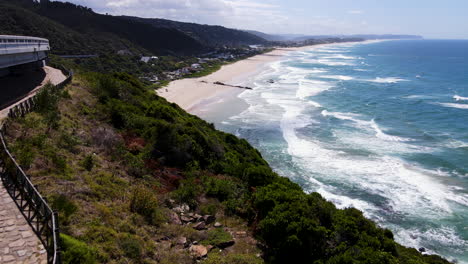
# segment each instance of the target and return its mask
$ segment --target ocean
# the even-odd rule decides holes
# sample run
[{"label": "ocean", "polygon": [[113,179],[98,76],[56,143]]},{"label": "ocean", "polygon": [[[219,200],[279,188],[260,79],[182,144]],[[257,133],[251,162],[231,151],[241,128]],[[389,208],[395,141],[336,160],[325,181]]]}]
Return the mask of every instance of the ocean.
[{"label": "ocean", "polygon": [[[416,248],[425,248],[428,253],[440,254],[450,260],[468,263],[468,40],[400,40],[369,43],[350,43],[321,46],[309,50],[292,52],[279,61],[267,65],[259,74],[238,84],[255,88],[239,94],[239,100],[231,103],[246,105],[240,110],[220,117],[215,111],[198,113],[221,129],[246,139],[259,150],[276,172],[298,183],[308,192],[318,192],[341,208],[354,207],[363,211],[366,216],[394,232],[396,241],[404,245]],[[218,107],[229,107],[229,103],[221,101]]]}]

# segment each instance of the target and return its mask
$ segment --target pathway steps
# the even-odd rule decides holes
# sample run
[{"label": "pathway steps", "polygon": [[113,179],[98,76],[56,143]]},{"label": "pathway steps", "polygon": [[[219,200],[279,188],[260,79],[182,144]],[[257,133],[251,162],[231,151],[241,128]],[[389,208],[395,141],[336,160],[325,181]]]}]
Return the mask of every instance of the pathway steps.
[{"label": "pathway steps", "polygon": [[3,185],[0,180],[0,263],[5,264],[21,263],[22,264],[47,264],[47,254],[44,247],[31,228]]}]

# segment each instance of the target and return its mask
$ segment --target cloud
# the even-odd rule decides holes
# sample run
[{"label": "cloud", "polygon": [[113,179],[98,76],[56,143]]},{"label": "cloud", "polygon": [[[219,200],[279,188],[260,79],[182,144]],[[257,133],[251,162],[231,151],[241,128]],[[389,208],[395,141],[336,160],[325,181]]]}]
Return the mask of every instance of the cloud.
[{"label": "cloud", "polygon": [[364,13],[364,11],[360,10],[350,10],[346,13],[350,14],[359,15]]},{"label": "cloud", "polygon": [[[315,34],[337,34],[345,32],[350,34],[356,28],[365,29],[362,24],[351,23],[340,19],[336,19],[325,16],[311,16],[309,12],[303,9],[286,9],[276,4],[279,1],[273,0],[58,0],[61,1],[67,1],[92,8],[95,11],[99,13],[108,13],[114,15],[121,15],[136,16],[150,18],[163,18],[172,20],[204,24],[221,25],[232,28],[257,30],[269,33]],[[359,10],[351,10],[347,13],[358,14],[364,13]]]},{"label": "cloud", "polygon": [[[163,18],[181,21],[201,23],[204,24],[221,24],[227,26],[239,28],[248,28],[252,26],[252,23],[261,24],[263,22],[267,24],[284,17],[280,12],[279,6],[268,3],[269,0],[250,1],[248,0],[67,0],[73,3],[89,7],[95,11],[101,13],[108,13],[114,15],[126,15],[150,18]],[[261,23],[256,22],[261,21]]]}]

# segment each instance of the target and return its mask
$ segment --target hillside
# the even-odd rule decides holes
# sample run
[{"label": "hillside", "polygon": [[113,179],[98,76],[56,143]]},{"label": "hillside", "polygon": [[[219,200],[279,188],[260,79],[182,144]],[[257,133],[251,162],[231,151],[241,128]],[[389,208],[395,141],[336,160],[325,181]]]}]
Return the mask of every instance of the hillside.
[{"label": "hillside", "polygon": [[170,28],[179,30],[184,32],[205,45],[210,46],[221,46],[225,45],[230,46],[236,46],[260,44],[266,44],[267,40],[254,34],[239,30],[226,28],[221,26],[207,25],[203,25],[192,23],[187,23],[161,19],[151,19],[132,17],[124,17],[130,20],[142,22],[149,24],[157,28]]},{"label": "hillside", "polygon": [[98,14],[87,8],[69,3],[55,2],[45,2],[41,4],[31,0],[0,0],[0,10],[2,15],[0,19],[0,34],[21,34],[48,38],[53,45],[53,52],[57,54],[98,54],[122,51],[140,54],[144,53],[155,54],[195,54],[206,51],[205,47],[198,41],[176,29],[170,28],[156,28],[146,24],[117,17]]},{"label": "hillside", "polygon": [[317,193],[307,194],[296,184],[274,173],[258,152],[244,140],[216,130],[213,125],[187,113],[177,106],[168,102],[127,74],[104,75],[93,73],[81,73],[63,92],[47,88],[39,94],[37,111],[16,120],[8,125],[7,137],[13,152],[39,189],[59,212],[64,244],[64,263],[194,263],[216,264],[231,263],[253,264],[270,263],[378,263],[449,263],[437,256],[421,255],[417,250],[406,248],[394,242],[392,232],[381,228],[363,216],[362,212],[352,208],[340,210]]},{"label": "hillside", "polygon": [[286,37],[281,35],[277,35],[269,34],[257,31],[251,30],[245,30],[245,32],[247,32],[251,34],[255,35],[269,41],[286,41],[289,39]]}]

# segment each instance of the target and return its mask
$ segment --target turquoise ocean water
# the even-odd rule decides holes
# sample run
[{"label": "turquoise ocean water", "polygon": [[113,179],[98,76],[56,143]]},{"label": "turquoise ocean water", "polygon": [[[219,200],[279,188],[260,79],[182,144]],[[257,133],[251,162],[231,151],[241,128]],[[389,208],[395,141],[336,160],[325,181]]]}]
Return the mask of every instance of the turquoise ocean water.
[{"label": "turquoise ocean water", "polygon": [[252,79],[243,84],[253,86],[254,90],[244,92],[238,96],[248,106],[244,110],[221,120],[208,112],[199,115],[215,123],[217,127],[246,139],[262,152],[264,157],[279,174],[289,177],[308,191],[317,191],[341,208],[353,206],[363,211],[365,215],[393,231],[398,242],[445,256],[450,260],[456,259],[461,263],[468,263],[468,41],[454,40],[401,40],[362,44],[339,44],[320,47],[306,51],[291,52],[280,61],[272,63]]}]

